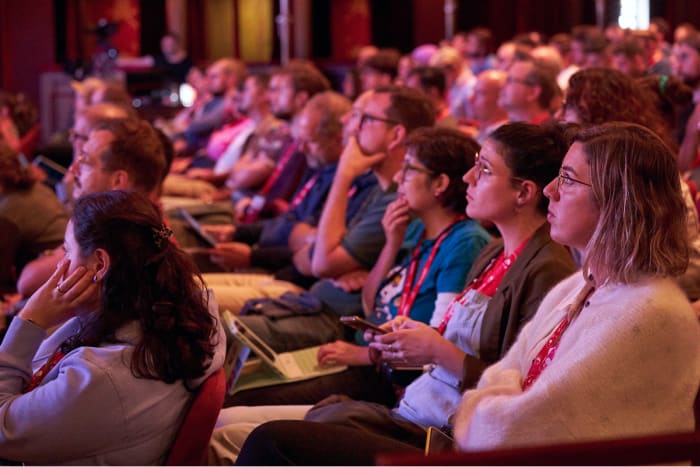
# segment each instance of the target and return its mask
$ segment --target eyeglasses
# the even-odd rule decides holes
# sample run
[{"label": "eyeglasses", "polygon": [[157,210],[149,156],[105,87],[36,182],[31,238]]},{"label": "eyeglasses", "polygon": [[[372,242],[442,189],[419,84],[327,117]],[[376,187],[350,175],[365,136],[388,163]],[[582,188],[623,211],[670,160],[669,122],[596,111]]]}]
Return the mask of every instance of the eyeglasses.
[{"label": "eyeglasses", "polygon": [[359,126],[361,129],[364,125],[366,121],[377,121],[382,122],[393,125],[397,125],[401,122],[395,120],[369,114],[363,112],[360,117]]},{"label": "eyeglasses", "polygon": [[559,190],[562,185],[572,186],[575,183],[577,183],[585,186],[592,187],[592,184],[570,177],[569,175],[562,170],[561,169],[557,177],[557,190]]},{"label": "eyeglasses", "polygon": [[69,141],[74,144],[77,141],[82,141],[84,144],[88,139],[88,135],[76,132],[74,129],[70,129],[69,132]]},{"label": "eyeglasses", "polygon": [[[476,173],[475,180],[478,181],[480,180],[482,175],[491,176],[495,174],[490,169],[480,161],[480,154],[476,152],[475,157],[475,161],[474,166]],[[509,176],[510,179],[517,182],[523,182],[527,179],[521,177]]]},{"label": "eyeglasses", "polygon": [[436,173],[428,169],[409,164],[408,162],[404,161],[401,168],[401,182],[405,181],[405,178],[408,171],[412,171],[417,172],[424,173],[430,176],[434,176]]}]

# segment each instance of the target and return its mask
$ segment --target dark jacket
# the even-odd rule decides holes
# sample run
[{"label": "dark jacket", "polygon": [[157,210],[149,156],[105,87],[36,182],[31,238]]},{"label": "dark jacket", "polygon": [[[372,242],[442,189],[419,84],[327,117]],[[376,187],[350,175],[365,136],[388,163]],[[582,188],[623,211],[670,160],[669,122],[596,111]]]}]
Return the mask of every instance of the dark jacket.
[{"label": "dark jacket", "polygon": [[[494,295],[489,302],[482,322],[480,341],[480,359],[467,355],[465,359],[462,383],[462,390],[473,387],[486,367],[503,357],[513,343],[524,324],[532,318],[545,295],[552,287],[575,271],[576,268],[570,254],[566,248],[554,242],[549,235],[549,224],[545,223],[535,233],[506,274]],[[466,282],[469,283],[479,276],[492,260],[503,251],[503,241],[499,239],[491,242],[483,249],[470,271]]]}]

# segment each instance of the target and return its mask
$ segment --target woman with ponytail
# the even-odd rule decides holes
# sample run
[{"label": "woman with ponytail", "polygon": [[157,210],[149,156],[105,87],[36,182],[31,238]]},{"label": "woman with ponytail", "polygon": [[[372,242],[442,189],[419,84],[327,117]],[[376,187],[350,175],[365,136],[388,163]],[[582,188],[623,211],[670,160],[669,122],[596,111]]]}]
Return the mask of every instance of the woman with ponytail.
[{"label": "woman with ponytail", "polygon": [[[68,225],[64,242],[65,256],[51,277],[30,299],[12,323],[0,348],[0,456],[13,461],[48,464],[162,464],[188,407],[194,390],[223,364],[225,341],[218,317],[210,312],[205,288],[189,257],[169,241],[171,231],[163,225],[159,209],[143,195],[133,192],[114,191],[84,196],[76,202],[74,213]],[[47,331],[59,326],[48,338]]]}]

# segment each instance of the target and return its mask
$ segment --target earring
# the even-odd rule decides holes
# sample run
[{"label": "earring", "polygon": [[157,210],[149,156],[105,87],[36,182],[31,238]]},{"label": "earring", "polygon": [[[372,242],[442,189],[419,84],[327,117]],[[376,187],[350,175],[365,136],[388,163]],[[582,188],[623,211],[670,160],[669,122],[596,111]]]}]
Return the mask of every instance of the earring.
[{"label": "earring", "polygon": [[94,274],[92,277],[92,282],[95,283],[99,280],[98,279],[97,274]]}]

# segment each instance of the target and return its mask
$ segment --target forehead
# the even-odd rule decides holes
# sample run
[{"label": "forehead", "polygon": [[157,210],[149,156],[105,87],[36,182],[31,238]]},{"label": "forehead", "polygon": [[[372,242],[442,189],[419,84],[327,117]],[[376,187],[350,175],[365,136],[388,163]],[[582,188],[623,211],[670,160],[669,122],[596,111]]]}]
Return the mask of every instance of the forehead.
[{"label": "forehead", "polygon": [[388,109],[390,105],[390,95],[387,93],[373,93],[366,103],[364,110],[373,115],[380,116],[385,116]]},{"label": "forehead", "polygon": [[292,80],[290,75],[286,74],[277,74],[272,76],[270,81],[270,85],[279,88],[292,88]]},{"label": "forehead", "polygon": [[297,131],[299,135],[309,135],[315,132],[316,126],[318,125],[320,118],[320,113],[317,109],[309,108],[303,111],[297,120],[296,125]]},{"label": "forehead", "polygon": [[499,86],[498,82],[496,80],[485,77],[481,77],[477,79],[474,88],[474,93],[484,93],[496,90],[498,90]]},{"label": "forehead", "polygon": [[100,154],[105,151],[114,139],[114,135],[110,132],[106,130],[97,129],[90,132],[88,139],[85,144],[85,151],[90,151],[90,153],[96,153]]},{"label": "forehead", "polygon": [[589,165],[587,161],[582,142],[574,142],[570,147],[566,154],[562,163],[562,168],[569,170],[577,174],[587,173],[589,170]]},{"label": "forehead", "polygon": [[523,77],[530,73],[532,68],[532,64],[528,62],[518,61],[515,61],[508,71],[508,74],[512,76]]},{"label": "forehead", "polygon": [[373,91],[369,90],[371,91],[366,91],[361,94],[361,95],[357,97],[353,104],[353,108],[355,109],[362,110],[366,107],[367,103],[370,99],[373,93]]},{"label": "forehead", "polygon": [[481,148],[479,152],[479,156],[482,163],[485,162],[493,166],[500,166],[505,167],[506,165],[500,153],[500,149],[498,143],[491,138],[487,138]]},{"label": "forehead", "polygon": [[248,76],[250,77],[247,77],[244,83],[244,87],[254,89],[260,87],[259,84],[258,80],[254,77],[252,76]]}]

